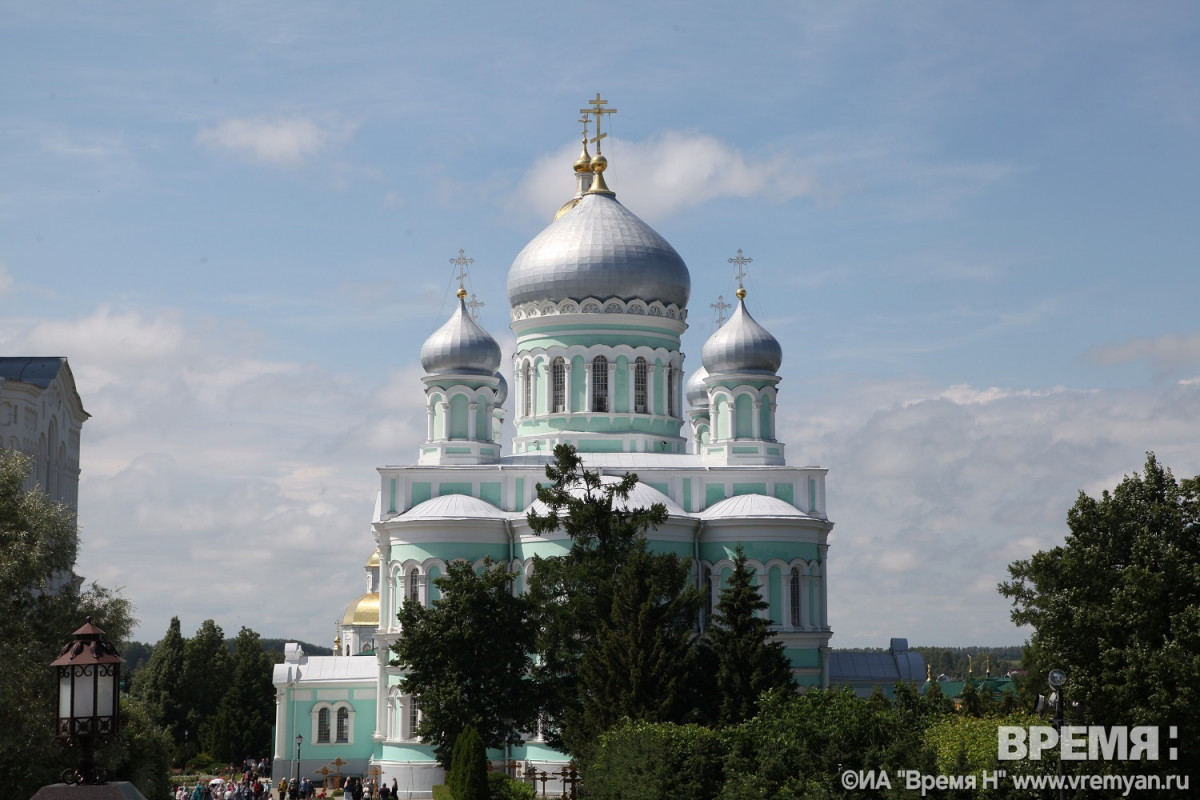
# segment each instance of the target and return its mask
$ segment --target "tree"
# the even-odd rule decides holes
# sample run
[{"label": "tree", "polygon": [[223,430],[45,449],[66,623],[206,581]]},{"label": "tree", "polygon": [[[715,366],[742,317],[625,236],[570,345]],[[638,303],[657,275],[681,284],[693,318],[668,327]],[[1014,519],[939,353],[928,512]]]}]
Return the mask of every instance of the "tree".
[{"label": "tree", "polygon": [[732,575],[717,604],[713,623],[706,632],[706,647],[711,650],[716,666],[714,678],[716,697],[718,701],[717,720],[722,725],[737,724],[753,716],[757,711],[758,698],[765,692],[776,688],[795,689],[790,663],[781,642],[776,641],[770,629],[771,620],[760,613],[770,608],[752,584],[754,572],[747,568],[744,547],[739,543],[736,550]]},{"label": "tree", "polygon": [[26,490],[23,485],[31,470],[30,458],[14,450],[0,450],[0,638],[4,652],[4,669],[0,671],[0,709],[4,709],[5,721],[0,727],[0,751],[5,759],[5,790],[18,797],[30,797],[40,786],[53,782],[72,757],[53,744],[53,728],[57,705],[57,688],[49,665],[88,616],[116,643],[125,638],[133,625],[130,603],[113,592],[93,584],[85,588],[73,571],[79,541],[73,512],[48,498],[40,489]]},{"label": "tree", "polygon": [[572,544],[566,556],[550,558],[536,557],[528,594],[536,611],[538,660],[532,674],[541,696],[543,736],[552,747],[564,748],[562,733],[568,716],[581,714],[580,665],[603,625],[611,621],[613,601],[618,589],[617,574],[649,530],[666,521],[666,508],[658,503],[647,509],[622,507],[637,483],[637,475],[628,473],[614,482],[605,482],[598,473],[583,469],[582,459],[571,445],[557,445],[553,462],[546,467],[547,484],[538,484],[538,499],[548,507],[544,514],[531,509],[527,519],[534,533],[544,534],[562,530],[570,536]]},{"label": "tree", "polygon": [[472,725],[467,725],[454,741],[452,762],[448,782],[453,800],[488,800],[489,794],[488,769],[485,746],[477,730]]},{"label": "tree", "polygon": [[1126,476],[1112,492],[1105,490],[1097,500],[1082,492],[1067,516],[1069,532],[1064,544],[1009,565],[1011,579],[998,587],[1013,602],[1012,621],[1033,627],[1031,642],[1039,667],[1038,682],[1045,686],[1045,670],[1058,667],[1067,673],[1066,695],[1087,725],[1178,725],[1178,753],[1195,752],[1200,743],[1200,567],[1200,477],[1178,481],[1149,452],[1143,473]]},{"label": "tree", "polygon": [[567,712],[563,738],[569,752],[587,762],[602,733],[623,719],[653,722],[682,722],[691,713],[689,683],[693,677],[694,625],[702,599],[697,589],[689,583],[689,563],[674,554],[652,554],[645,539],[639,539],[613,578],[616,591],[609,616],[586,649],[579,666],[580,708]]},{"label": "tree", "polygon": [[182,695],[186,710],[185,731],[190,731],[189,737],[192,742],[199,741],[205,749],[210,751],[215,743],[212,739],[211,723],[216,716],[231,680],[231,666],[228,648],[225,643],[223,630],[212,619],[202,622],[195,635],[186,641],[184,652]]},{"label": "tree", "polygon": [[403,634],[393,646],[393,665],[405,668],[402,689],[420,699],[421,717],[417,732],[421,739],[434,745],[434,750],[443,766],[448,766],[455,735],[469,725],[475,729],[485,746],[494,748],[521,743],[523,731],[532,729],[536,720],[536,703],[528,676],[536,633],[531,623],[527,598],[513,594],[514,574],[486,559],[479,574],[465,560],[448,564],[445,576],[434,581],[442,597],[428,608],[408,599],[398,615]]},{"label": "tree", "polygon": [[275,704],[275,691],[272,679],[273,660],[263,650],[259,635],[247,627],[242,627],[234,643],[232,678],[213,723],[211,754],[220,760],[238,762],[247,757],[259,757],[269,751]]},{"label": "tree", "polygon": [[152,720],[168,730],[174,741],[182,740],[187,718],[187,709],[183,702],[183,690],[185,641],[181,634],[181,625],[178,617],[173,617],[165,635],[154,647],[146,665],[134,678],[131,693],[143,702]]}]

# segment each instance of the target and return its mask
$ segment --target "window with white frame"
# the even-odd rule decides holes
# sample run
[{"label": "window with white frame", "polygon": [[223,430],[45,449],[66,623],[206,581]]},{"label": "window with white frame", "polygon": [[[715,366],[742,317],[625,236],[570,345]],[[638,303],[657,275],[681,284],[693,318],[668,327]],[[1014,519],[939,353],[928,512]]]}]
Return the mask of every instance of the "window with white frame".
[{"label": "window with white frame", "polygon": [[603,356],[596,356],[593,360],[592,365],[591,410],[595,412],[608,412],[608,360]]},{"label": "window with white frame", "polygon": [[522,370],[521,377],[523,397],[523,416],[527,417],[532,415],[532,400],[533,394],[532,383],[532,372],[530,362],[526,361],[523,365]]},{"label": "window with white frame", "polygon": [[558,356],[552,361],[551,370],[551,382],[552,388],[551,411],[556,412],[562,412],[566,410],[566,367],[564,358]]},{"label": "window with white frame", "polygon": [[316,744],[329,743],[330,739],[330,708],[325,707],[319,709],[317,713],[317,729]]},{"label": "window with white frame", "polygon": [[647,413],[647,363],[645,358],[639,356],[635,361],[634,374],[634,397],[635,413]]},{"label": "window with white frame", "polygon": [[337,709],[336,716],[336,741],[339,743],[345,743],[349,741],[349,727],[350,713],[349,708],[343,706]]}]

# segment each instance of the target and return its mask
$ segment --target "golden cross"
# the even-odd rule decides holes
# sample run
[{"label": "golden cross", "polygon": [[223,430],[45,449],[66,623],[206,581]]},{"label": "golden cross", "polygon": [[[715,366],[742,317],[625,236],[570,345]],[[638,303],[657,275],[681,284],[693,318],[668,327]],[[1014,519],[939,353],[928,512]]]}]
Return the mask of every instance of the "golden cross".
[{"label": "golden cross", "polygon": [[580,111],[584,115],[577,121],[583,124],[583,139],[586,144],[588,135],[588,126],[590,121],[587,113]]},{"label": "golden cross", "polygon": [[744,269],[745,265],[753,262],[753,258],[744,257],[742,249],[738,248],[736,258],[729,258],[727,262],[737,265],[738,269],[736,277],[739,282],[739,288],[743,288],[743,280],[747,274]]},{"label": "golden cross", "polygon": [[465,257],[465,251],[460,249],[457,257],[449,260],[450,263],[456,265],[459,269],[459,273],[456,277],[458,280],[460,290],[464,288],[464,280],[469,274],[467,269],[468,265],[474,263],[474,258]]},{"label": "golden cross", "polygon": [[716,310],[718,319],[718,327],[721,327],[725,321],[725,312],[733,306],[730,304],[725,302],[723,295],[718,297],[718,302],[708,305]]},{"label": "golden cross", "polygon": [[613,114],[618,113],[616,109],[601,108],[609,101],[602,100],[599,92],[597,92],[596,97],[588,102],[594,107],[590,109],[580,109],[580,113],[586,115],[592,114],[596,115],[596,136],[589,141],[597,145],[597,155],[601,154],[601,146],[600,141],[608,135],[601,132],[601,122],[604,114]]}]

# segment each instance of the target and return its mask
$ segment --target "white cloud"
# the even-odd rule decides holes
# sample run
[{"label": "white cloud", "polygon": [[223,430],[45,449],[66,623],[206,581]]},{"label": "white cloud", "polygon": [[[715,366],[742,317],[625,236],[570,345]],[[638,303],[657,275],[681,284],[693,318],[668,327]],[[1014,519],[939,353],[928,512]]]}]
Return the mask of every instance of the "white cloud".
[{"label": "white cloud", "polygon": [[[1067,514],[1081,489],[1094,496],[1144,465],[1144,451],[1151,450],[1180,477],[1200,474],[1200,385],[1135,390],[1013,389],[959,385],[944,387],[916,382],[842,382],[798,403],[781,393],[781,439],[788,443],[790,463],[829,466],[828,490],[830,515],[836,524],[830,538],[830,616],[835,646],[878,645],[889,636],[903,636],[922,644],[1015,644],[1027,635],[1011,626],[1008,602],[993,587],[1007,578],[1007,564],[1063,542]],[[832,409],[810,417],[808,408]]]},{"label": "white cloud", "polygon": [[1147,361],[1159,369],[1168,369],[1193,366],[1200,362],[1200,331],[1185,335],[1177,334],[1168,334],[1149,339],[1142,338],[1129,340],[1123,344],[1095,346],[1088,350],[1087,357],[1091,362],[1103,365],[1110,365],[1141,361]]},{"label": "white cloud", "polygon": [[333,143],[345,140],[352,134],[355,126],[345,123],[323,125],[307,117],[269,119],[261,118],[234,118],[225,120],[214,127],[202,129],[197,135],[197,142],[213,148],[230,150],[248,160],[278,167],[297,167]]},{"label": "white cloud", "polygon": [[[781,202],[800,196],[826,193],[814,175],[805,168],[798,157],[787,153],[756,157],[747,155],[713,136],[690,132],[669,131],[642,142],[632,142],[619,139],[605,140],[609,168],[605,175],[606,184],[619,196],[637,197],[638,215],[659,220],[686,208],[696,206],[716,198],[758,196]],[[539,158],[524,175],[516,194],[523,210],[542,218],[570,196],[563,191],[580,146],[576,144]]]}]

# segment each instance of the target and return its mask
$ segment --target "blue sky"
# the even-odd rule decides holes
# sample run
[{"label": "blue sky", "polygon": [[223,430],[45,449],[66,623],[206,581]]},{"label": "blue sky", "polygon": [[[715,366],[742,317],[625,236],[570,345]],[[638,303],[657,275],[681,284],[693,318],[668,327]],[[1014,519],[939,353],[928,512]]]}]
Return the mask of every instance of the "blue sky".
[{"label": "blue sky", "polygon": [[1200,9],[1191,3],[767,3],[461,4],[368,3],[42,4],[2,2],[0,13],[0,338],[4,354],[68,356],[86,409],[81,476],[82,573],[125,592],[139,609],[138,639],[156,641],[176,613],[188,632],[209,616],[225,627],[327,643],[346,604],[364,589],[377,465],[412,462],[424,430],[418,347],[452,309],[451,257],[465,248],[483,323],[511,353],[504,279],[513,257],[571,194],[579,109],[598,91],[611,102],[608,181],[620,200],[672,242],[692,270],[688,370],[715,326],[708,305],[737,288],[727,259],[741,247],[750,258],[749,306],[783,344],[780,433],[792,463],[830,467],[830,616],[837,646],[882,646],[893,635],[921,644],[1011,644],[1024,640],[995,589],[1008,563],[1063,540],[1066,512],[1081,489],[1095,494],[1141,466],[1149,449],[1181,476],[1200,474],[1200,227],[1196,224],[1200,119]]}]

